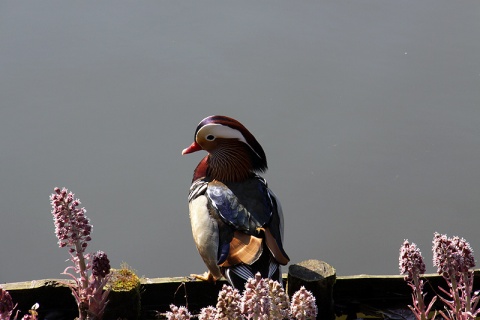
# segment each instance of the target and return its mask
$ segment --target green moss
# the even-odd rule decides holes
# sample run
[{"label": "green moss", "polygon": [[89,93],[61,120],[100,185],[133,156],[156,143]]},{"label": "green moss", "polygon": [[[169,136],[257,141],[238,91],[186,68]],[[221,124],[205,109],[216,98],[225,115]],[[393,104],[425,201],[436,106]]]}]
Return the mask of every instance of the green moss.
[{"label": "green moss", "polygon": [[140,318],[141,308],[141,285],[140,280],[133,269],[130,268],[126,263],[122,263],[120,269],[111,269],[111,277],[106,287],[111,290],[109,297],[110,302],[107,306],[104,319],[124,319],[135,320]]},{"label": "green moss", "polygon": [[140,281],[139,277],[135,274],[134,270],[129,267],[126,263],[122,263],[120,269],[111,269],[111,274],[112,272],[111,278],[107,286],[113,291],[130,291],[135,289],[138,290],[140,289]]}]

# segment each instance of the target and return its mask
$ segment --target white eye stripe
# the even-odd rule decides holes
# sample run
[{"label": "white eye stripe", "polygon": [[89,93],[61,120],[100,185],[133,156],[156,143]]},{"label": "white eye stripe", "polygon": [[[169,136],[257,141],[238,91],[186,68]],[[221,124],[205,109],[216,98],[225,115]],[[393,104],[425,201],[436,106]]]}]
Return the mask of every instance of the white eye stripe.
[{"label": "white eye stripe", "polygon": [[210,135],[214,135],[214,139],[217,138],[226,138],[237,139],[242,142],[249,146],[252,151],[260,158],[261,157],[255,150],[246,140],[242,133],[238,130],[224,125],[211,123],[205,125],[199,129],[196,135],[196,139],[203,137],[210,141],[214,141],[206,138]]},{"label": "white eye stripe", "polygon": [[239,140],[247,144],[248,145],[244,137],[241,133],[241,132],[237,130],[230,127],[219,124],[208,124],[204,126],[197,132],[197,138],[200,137],[205,137],[205,138],[210,135],[213,135],[214,137],[227,138],[234,138]]}]

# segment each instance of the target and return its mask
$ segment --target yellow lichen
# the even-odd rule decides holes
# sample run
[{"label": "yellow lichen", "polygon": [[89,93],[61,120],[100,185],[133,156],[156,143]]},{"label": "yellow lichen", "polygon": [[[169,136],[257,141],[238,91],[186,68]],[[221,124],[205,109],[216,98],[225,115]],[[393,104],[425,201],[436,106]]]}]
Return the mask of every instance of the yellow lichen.
[{"label": "yellow lichen", "polygon": [[125,263],[122,263],[120,269],[111,269],[111,277],[107,286],[113,291],[130,291],[134,289],[140,289],[140,279],[135,273],[133,269]]}]

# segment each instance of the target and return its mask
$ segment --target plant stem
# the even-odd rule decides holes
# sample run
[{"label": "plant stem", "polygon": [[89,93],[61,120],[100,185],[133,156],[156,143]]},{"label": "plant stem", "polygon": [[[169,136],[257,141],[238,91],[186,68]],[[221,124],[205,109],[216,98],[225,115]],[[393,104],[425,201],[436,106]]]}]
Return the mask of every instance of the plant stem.
[{"label": "plant stem", "polygon": [[463,295],[465,299],[465,311],[468,313],[472,312],[471,311],[471,291],[473,286],[472,282],[473,280],[474,279],[470,277],[470,272],[467,271],[462,273],[464,287],[463,290]]},{"label": "plant stem", "polygon": [[[458,292],[458,288],[457,284],[455,271],[452,269],[449,270],[450,282],[451,282],[452,298],[454,299],[455,313],[458,316],[456,317],[460,316],[461,305],[460,298]],[[460,319],[462,318],[457,318]]]},{"label": "plant stem", "polygon": [[415,287],[415,292],[417,303],[417,308],[420,312],[421,320],[427,320],[427,318],[425,314],[425,306],[422,293],[422,287],[419,280],[419,276],[418,273],[415,273],[412,278],[413,278],[414,283]]}]

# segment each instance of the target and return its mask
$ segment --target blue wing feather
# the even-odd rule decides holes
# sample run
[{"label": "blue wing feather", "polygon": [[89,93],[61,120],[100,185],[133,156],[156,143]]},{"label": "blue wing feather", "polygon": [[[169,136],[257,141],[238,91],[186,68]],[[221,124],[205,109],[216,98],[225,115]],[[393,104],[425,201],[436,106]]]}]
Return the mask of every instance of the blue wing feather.
[{"label": "blue wing feather", "polygon": [[242,231],[249,234],[257,234],[257,228],[265,226],[271,220],[272,210],[272,204],[268,195],[268,191],[265,185],[258,179],[252,179],[247,182],[226,184],[216,181],[210,182],[207,190],[207,194],[212,204],[217,210],[222,219],[236,230]]}]

